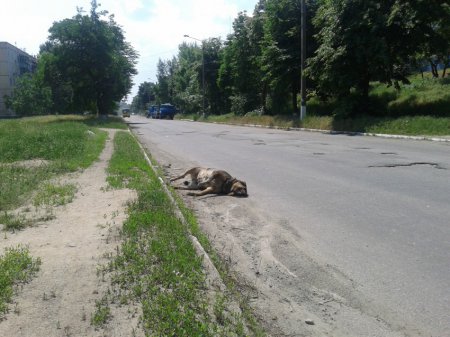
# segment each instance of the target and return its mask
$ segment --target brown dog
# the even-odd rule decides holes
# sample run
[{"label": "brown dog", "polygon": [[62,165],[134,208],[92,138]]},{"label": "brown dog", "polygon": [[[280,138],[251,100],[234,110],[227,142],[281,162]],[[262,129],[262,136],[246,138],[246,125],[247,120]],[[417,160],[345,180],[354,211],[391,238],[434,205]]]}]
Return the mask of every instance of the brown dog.
[{"label": "brown dog", "polygon": [[181,187],[174,187],[179,189],[194,190],[200,190],[200,192],[189,192],[188,195],[197,196],[202,196],[208,194],[225,194],[227,195],[244,197],[248,196],[247,191],[247,187],[245,182],[232,177],[230,174],[225,171],[208,168],[195,167],[188,170],[183,174],[170,180],[172,182],[183,178],[188,175],[192,178],[190,183],[186,181],[184,182],[187,186],[183,188]]}]

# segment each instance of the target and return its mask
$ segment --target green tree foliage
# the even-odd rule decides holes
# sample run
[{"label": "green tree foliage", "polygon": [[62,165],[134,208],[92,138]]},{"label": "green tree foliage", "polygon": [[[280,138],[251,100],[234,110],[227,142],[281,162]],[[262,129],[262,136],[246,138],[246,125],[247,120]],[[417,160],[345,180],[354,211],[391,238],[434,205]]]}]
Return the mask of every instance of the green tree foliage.
[{"label": "green tree foliage", "polygon": [[218,81],[219,86],[227,95],[230,99],[230,108],[233,113],[241,114],[253,110],[261,106],[261,97],[259,59],[259,45],[252,38],[252,18],[247,15],[246,12],[240,12],[233,23],[233,33],[228,36],[222,56],[222,64],[220,65]]},{"label": "green tree foliage", "polygon": [[133,111],[137,112],[141,111],[145,111],[148,109],[149,105],[156,104],[157,88],[156,84],[152,82],[144,82],[139,85],[138,93],[134,98],[132,103],[132,107]]},{"label": "green tree foliage", "polygon": [[297,112],[297,95],[299,90],[300,78],[300,54],[301,50],[300,35],[300,24],[301,16],[300,1],[284,0],[267,0],[265,6],[264,13],[266,18],[264,28],[263,68],[265,77],[269,84],[271,100],[271,109],[274,113],[293,112]]},{"label": "green tree foliage", "polygon": [[202,90],[201,86],[202,56],[202,50],[195,44],[182,43],[179,47],[177,67],[174,72],[174,103],[183,111],[187,113],[195,113],[201,110],[202,106]]},{"label": "green tree foliage", "polygon": [[171,80],[170,76],[171,72],[172,61],[168,61],[164,62],[164,61],[160,59],[157,65],[157,78],[158,82],[157,91],[157,100],[158,104],[171,102],[170,90],[169,89]]},{"label": "green tree foliage", "polygon": [[203,40],[201,44],[181,44],[177,57],[167,61],[159,60],[158,67],[157,99],[161,102],[172,102],[179,106],[182,111],[191,113],[201,111],[203,94],[202,89],[202,54],[204,58],[205,87],[207,112],[214,114],[228,113],[243,114],[256,111],[273,114],[297,114],[301,76],[307,76],[308,94],[317,96],[323,100],[331,99],[337,108],[335,113],[350,114],[373,113],[376,106],[370,102],[369,90],[375,80],[400,90],[402,84],[408,84],[408,76],[426,63],[431,64],[434,75],[438,77],[437,64],[446,65],[441,76],[445,76],[450,56],[450,3],[446,0],[306,0],[307,66],[305,74],[301,74],[301,0],[257,0],[252,17],[245,12],[240,12],[233,23],[232,30],[225,43],[213,38]]},{"label": "green tree foliage", "polygon": [[[65,19],[59,22],[55,22],[49,30],[49,40],[42,48],[42,52],[49,52],[52,56],[47,58],[47,81],[54,90],[60,82],[66,86],[61,93],[53,93],[59,105],[63,105],[66,111],[81,111],[86,110],[95,111],[104,116],[113,109],[115,102],[119,101],[130,91],[132,84],[131,77],[137,73],[135,67],[137,58],[137,54],[129,43],[125,41],[122,29],[114,20],[114,15],[109,16],[108,21],[102,19],[108,12],[97,12],[98,7],[97,2],[92,0],[90,15],[84,15],[79,8],[77,15],[70,19]],[[72,97],[64,96],[70,92]]]},{"label": "green tree foliage", "polygon": [[223,44],[221,40],[217,38],[210,38],[210,39],[203,41],[204,62],[205,80],[205,91],[206,101],[205,105],[207,106],[208,113],[217,114],[221,114],[224,103],[224,96],[221,89],[219,88],[217,80],[220,66],[220,59],[223,47]]},{"label": "green tree foliage", "polygon": [[51,88],[44,83],[43,74],[43,70],[41,66],[39,66],[36,73],[33,75],[29,73],[23,74],[18,80],[11,97],[7,97],[6,102],[7,106],[15,111],[19,115],[39,115],[48,114],[52,109]]},{"label": "green tree foliage", "polygon": [[368,96],[371,81],[377,80],[399,88],[399,83],[408,83],[407,77],[411,72],[412,66],[417,60],[417,56],[429,58],[448,49],[448,39],[445,43],[445,23],[448,23],[448,5],[441,1],[409,0],[389,0],[385,1],[367,0],[321,0],[314,22],[318,30],[317,38],[319,46],[314,56],[309,61],[308,75],[317,83],[317,89],[323,96],[336,96],[339,100],[349,103],[343,105],[346,113],[356,113],[367,112],[369,103]]}]

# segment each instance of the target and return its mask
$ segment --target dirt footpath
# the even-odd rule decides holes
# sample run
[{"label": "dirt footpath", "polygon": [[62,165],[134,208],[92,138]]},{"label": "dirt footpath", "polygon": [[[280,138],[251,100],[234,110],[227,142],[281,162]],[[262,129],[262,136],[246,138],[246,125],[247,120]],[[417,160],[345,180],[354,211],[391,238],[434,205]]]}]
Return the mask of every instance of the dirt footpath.
[{"label": "dirt footpath", "polygon": [[115,250],[118,243],[118,230],[126,216],[125,211],[126,202],[135,197],[134,192],[130,190],[106,190],[106,169],[113,150],[114,130],[108,130],[109,138],[99,160],[83,172],[64,178],[64,182],[76,184],[78,191],[73,202],[53,210],[54,219],[14,233],[5,232],[0,240],[0,252],[6,247],[15,247],[20,244],[28,246],[32,257],[41,259],[40,270],[31,282],[22,287],[10,306],[10,311],[0,323],[0,336],[10,337],[55,336],[131,336],[138,323],[138,314],[128,314],[127,309],[111,307],[113,318],[105,329],[95,330],[90,321],[95,309],[96,301],[101,299],[109,284],[97,271],[100,264],[108,262],[106,256]]}]

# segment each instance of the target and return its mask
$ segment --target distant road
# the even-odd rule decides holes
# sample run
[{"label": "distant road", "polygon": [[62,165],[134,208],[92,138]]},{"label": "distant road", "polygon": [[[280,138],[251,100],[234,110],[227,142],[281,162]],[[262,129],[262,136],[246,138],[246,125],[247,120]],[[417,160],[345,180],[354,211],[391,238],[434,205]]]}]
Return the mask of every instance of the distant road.
[{"label": "distant road", "polygon": [[[292,301],[301,306],[303,300],[314,302],[313,297],[322,290],[336,296],[335,301],[357,311],[384,324],[378,335],[369,330],[369,335],[450,336],[450,143],[311,133],[177,121],[149,120],[139,116],[131,116],[130,125],[139,138],[162,163],[175,162],[184,167],[195,165],[222,168],[247,181],[250,195],[247,202],[250,211],[256,214],[268,214],[266,219],[270,232],[260,235],[257,228],[248,227],[239,234],[230,231],[229,235],[237,242],[251,237],[260,241],[260,248],[247,252],[249,259],[261,254],[267,240],[271,256],[282,272],[293,279],[280,281],[274,276],[269,282],[300,287],[303,282],[319,289],[309,294],[298,288],[298,293],[306,294],[302,300],[294,300],[295,288],[289,293]],[[310,304],[308,309],[317,311],[317,319],[336,326],[335,330],[317,327],[334,336],[345,335],[345,331],[364,331],[362,327],[345,330],[344,325],[353,324],[344,313],[335,315],[333,319],[322,316],[319,305]],[[286,331],[294,330],[289,324],[277,323]],[[341,278],[341,286],[333,285],[334,278]],[[238,201],[238,207],[247,207],[242,202]],[[302,270],[308,270],[308,275],[302,276]]]}]

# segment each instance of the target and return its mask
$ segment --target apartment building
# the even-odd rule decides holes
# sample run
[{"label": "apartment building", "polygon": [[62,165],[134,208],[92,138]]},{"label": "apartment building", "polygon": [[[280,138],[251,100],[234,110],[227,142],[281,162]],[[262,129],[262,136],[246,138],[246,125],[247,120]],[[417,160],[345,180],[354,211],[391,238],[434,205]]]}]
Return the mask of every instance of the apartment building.
[{"label": "apartment building", "polygon": [[0,117],[5,116],[15,116],[14,112],[6,108],[3,96],[11,94],[18,78],[25,73],[34,71],[36,67],[36,59],[32,56],[11,44],[7,42],[0,42]]}]

